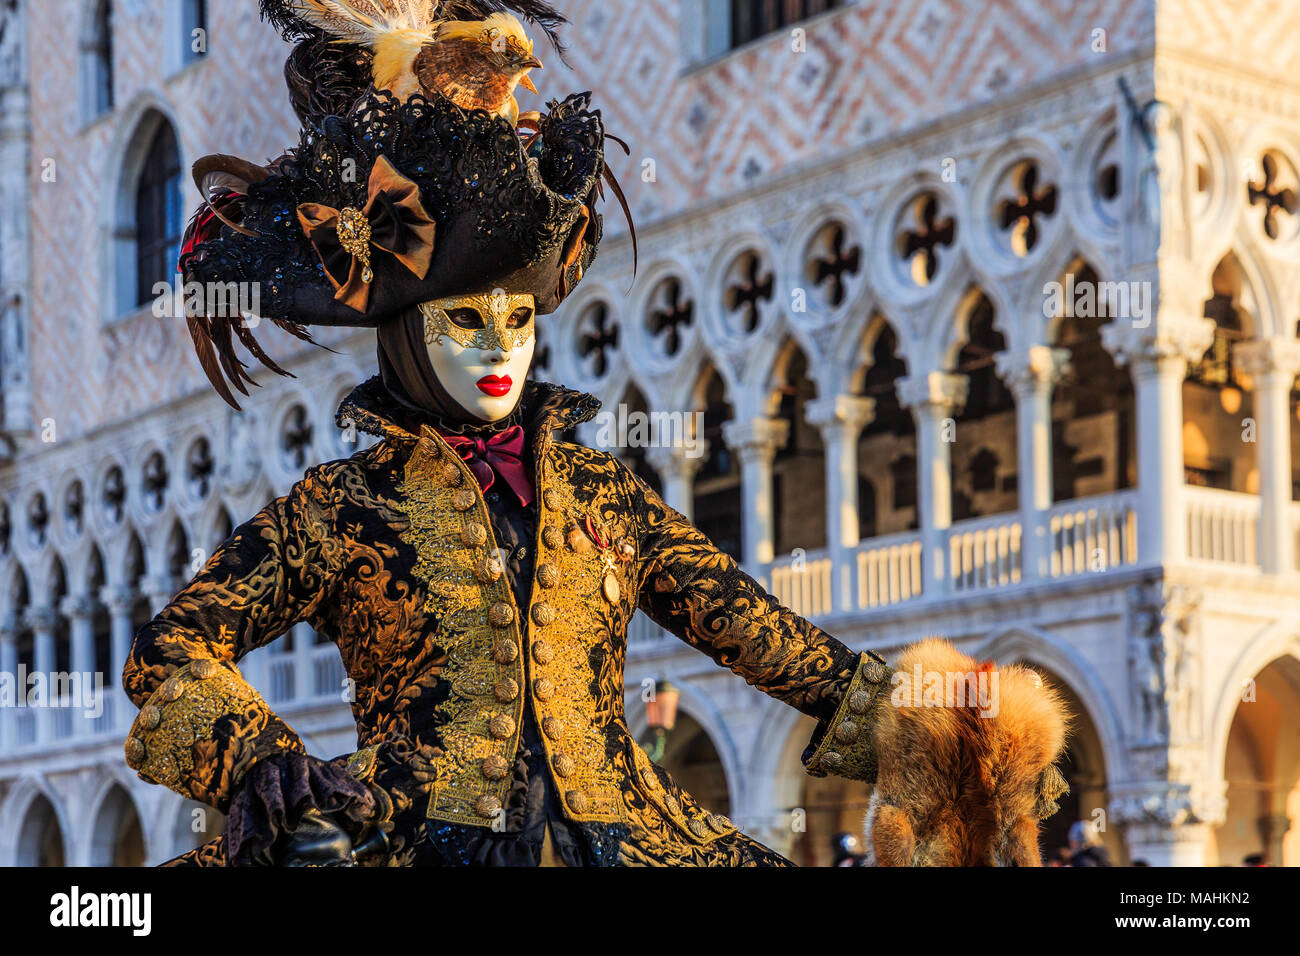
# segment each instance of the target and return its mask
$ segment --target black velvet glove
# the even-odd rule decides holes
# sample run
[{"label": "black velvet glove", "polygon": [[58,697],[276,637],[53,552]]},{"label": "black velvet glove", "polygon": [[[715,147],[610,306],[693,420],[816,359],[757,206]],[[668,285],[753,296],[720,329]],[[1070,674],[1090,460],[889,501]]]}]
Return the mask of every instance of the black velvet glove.
[{"label": "black velvet glove", "polygon": [[[371,789],[348,773],[343,761],[327,762],[296,752],[286,752],[257,762],[247,774],[231,804],[226,827],[227,862],[232,866],[275,866],[285,864],[295,832],[303,829],[292,852],[310,859],[316,853],[339,842],[340,836],[350,842],[360,836],[376,812],[376,798]],[[330,833],[331,825],[342,833]]]}]

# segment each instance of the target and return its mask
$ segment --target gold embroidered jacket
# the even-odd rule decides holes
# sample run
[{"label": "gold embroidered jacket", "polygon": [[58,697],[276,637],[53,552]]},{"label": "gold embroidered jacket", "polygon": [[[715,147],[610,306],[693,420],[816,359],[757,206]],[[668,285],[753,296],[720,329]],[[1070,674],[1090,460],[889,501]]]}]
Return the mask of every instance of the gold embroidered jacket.
[{"label": "gold embroidered jacket", "polygon": [[636,744],[625,721],[623,676],[628,622],[638,609],[757,688],[821,720],[805,760],[808,771],[872,780],[875,759],[866,743],[871,716],[889,682],[889,670],[875,655],[859,655],[787,610],[613,456],[557,440],[556,433],[591,418],[599,407],[593,398],[550,386],[530,385],[531,434],[539,521],[531,605],[519,607],[502,572],[483,495],[465,463],[433,431],[408,432],[383,408],[377,383],[367,383],[345,403],[339,415],[383,439],[350,459],[312,468],[294,489],[237,530],[197,577],[135,639],[123,683],[141,711],[126,745],[128,763],[149,780],[225,810],[241,777],[259,759],[303,744],[239,675],[238,661],[303,620],[337,644],[356,694],[353,706],[360,747],[349,768],[390,795],[397,812],[397,863],[426,818],[477,827],[491,826],[503,807],[527,705],[541,728],[547,766],[571,821],[624,826],[619,862],[631,864],[737,864],[781,861],[683,792]]}]

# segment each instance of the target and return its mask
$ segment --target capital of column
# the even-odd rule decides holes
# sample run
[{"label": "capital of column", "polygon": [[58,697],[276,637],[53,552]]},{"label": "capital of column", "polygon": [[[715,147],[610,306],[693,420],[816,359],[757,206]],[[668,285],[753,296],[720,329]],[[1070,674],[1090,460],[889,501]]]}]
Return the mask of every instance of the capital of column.
[{"label": "capital of column", "polygon": [[744,461],[770,461],[779,449],[788,441],[790,429],[789,423],[783,419],[761,418],[754,418],[744,421],[734,421],[725,424],[723,429],[725,442]]},{"label": "capital of column", "polygon": [[678,445],[666,445],[654,446],[646,450],[646,460],[664,480],[675,480],[692,481],[708,457],[709,443],[700,438],[691,449]]},{"label": "capital of column", "polygon": [[1289,387],[1300,372],[1300,341],[1285,336],[1270,339],[1242,342],[1233,349],[1233,359],[1242,371],[1254,378],[1265,379],[1276,378]]},{"label": "capital of column", "polygon": [[828,434],[842,432],[855,438],[866,425],[874,419],[877,403],[875,399],[860,396],[846,395],[838,395],[815,399],[807,403],[804,410],[805,420],[810,424]]},{"label": "capital of column", "polygon": [[97,606],[92,595],[88,594],[70,595],[62,599],[59,606],[59,610],[62,615],[73,620],[84,620],[92,617]]},{"label": "capital of column", "polygon": [[53,633],[57,625],[58,614],[55,608],[48,607],[34,607],[27,610],[24,617],[24,621],[27,627],[38,634],[48,634]]},{"label": "capital of column", "polygon": [[1070,350],[1038,345],[1015,352],[998,353],[995,357],[997,372],[1007,386],[1017,395],[1050,390],[1061,378],[1068,367],[1070,358]]},{"label": "capital of column", "polygon": [[109,609],[111,615],[115,617],[130,616],[133,611],[136,600],[138,596],[137,592],[130,588],[106,586],[101,590],[100,599]]},{"label": "capital of column", "polygon": [[900,402],[905,406],[919,411],[932,410],[948,414],[958,411],[966,402],[969,390],[969,379],[965,376],[942,372],[932,372],[927,374],[909,376],[898,381],[897,386]]},{"label": "capital of column", "polygon": [[1162,311],[1158,321],[1140,327],[1131,320],[1115,320],[1101,329],[1103,344],[1120,365],[1130,367],[1136,375],[1164,369],[1182,375],[1187,364],[1199,360],[1213,343],[1215,327],[1213,320],[1193,315],[1174,316]]}]

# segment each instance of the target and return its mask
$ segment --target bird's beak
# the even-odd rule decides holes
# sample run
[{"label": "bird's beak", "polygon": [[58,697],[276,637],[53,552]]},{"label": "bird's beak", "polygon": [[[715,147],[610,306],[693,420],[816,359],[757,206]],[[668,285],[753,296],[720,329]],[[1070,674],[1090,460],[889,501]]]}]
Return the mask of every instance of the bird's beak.
[{"label": "bird's beak", "polygon": [[544,67],[542,62],[534,55],[530,55],[522,64],[522,67],[526,69],[543,69]]},{"label": "bird's beak", "polygon": [[529,91],[536,95],[538,94],[538,90],[534,83],[528,75],[524,74],[520,79],[519,84]]}]

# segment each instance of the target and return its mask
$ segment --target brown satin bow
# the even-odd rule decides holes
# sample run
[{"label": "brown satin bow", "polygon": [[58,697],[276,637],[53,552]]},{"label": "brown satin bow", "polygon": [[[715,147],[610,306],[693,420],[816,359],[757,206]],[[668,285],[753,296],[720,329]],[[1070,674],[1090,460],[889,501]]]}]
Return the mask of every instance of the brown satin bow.
[{"label": "brown satin bow", "polygon": [[423,209],[418,185],[399,173],[383,155],[375,163],[369,180],[367,205],[362,211],[351,207],[340,210],[312,202],[298,206],[298,217],[304,232],[312,242],[336,291],[335,299],[361,313],[366,313],[374,273],[371,258],[372,246],[391,254],[419,279],[424,280],[430,268],[437,226]]}]

